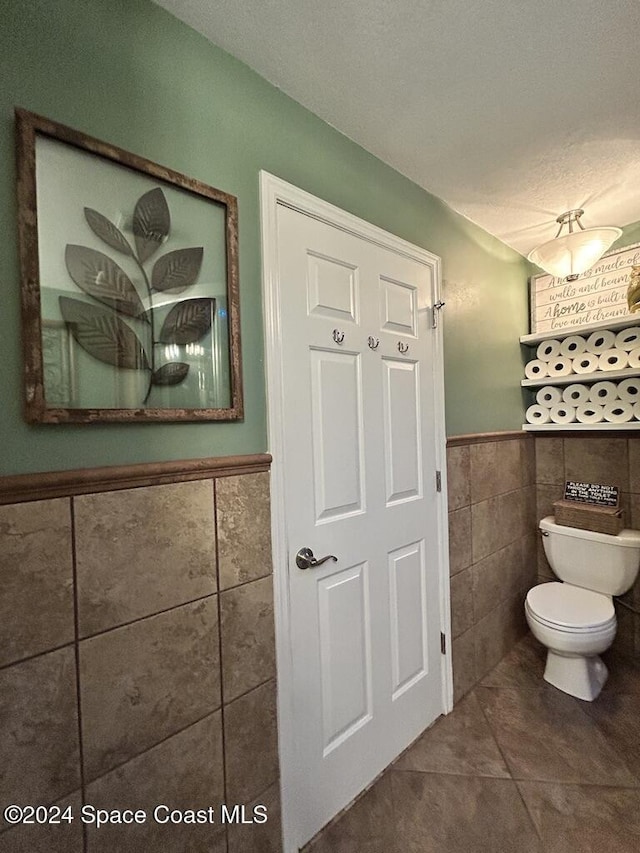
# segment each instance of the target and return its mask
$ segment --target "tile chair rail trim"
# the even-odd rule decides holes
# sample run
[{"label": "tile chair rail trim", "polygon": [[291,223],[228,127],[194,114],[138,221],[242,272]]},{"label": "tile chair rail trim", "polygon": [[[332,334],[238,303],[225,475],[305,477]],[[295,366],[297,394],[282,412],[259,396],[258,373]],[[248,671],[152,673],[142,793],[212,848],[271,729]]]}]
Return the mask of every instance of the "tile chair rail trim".
[{"label": "tile chair rail trim", "polygon": [[179,460],[151,463],[142,463],[126,465],[0,476],[0,505],[17,503],[147,486],[233,476],[269,471],[272,459],[269,453]]}]

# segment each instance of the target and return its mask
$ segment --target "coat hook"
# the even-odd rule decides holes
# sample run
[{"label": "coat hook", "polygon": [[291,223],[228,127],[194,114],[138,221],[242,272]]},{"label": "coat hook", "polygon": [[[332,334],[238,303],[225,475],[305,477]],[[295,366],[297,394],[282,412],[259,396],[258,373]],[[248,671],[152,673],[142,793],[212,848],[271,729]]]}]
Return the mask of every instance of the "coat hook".
[{"label": "coat hook", "polygon": [[368,339],[368,345],[372,350],[376,350],[379,345],[380,342],[379,338],[373,336],[369,336]]},{"label": "coat hook", "polygon": [[334,329],[332,335],[334,342],[338,344],[342,344],[344,340],[345,334],[344,336],[344,332],[339,331],[338,329]]},{"label": "coat hook", "polygon": [[409,344],[403,343],[402,341],[398,341],[398,343],[397,347],[399,351],[401,354],[405,354],[408,352],[409,348]]}]

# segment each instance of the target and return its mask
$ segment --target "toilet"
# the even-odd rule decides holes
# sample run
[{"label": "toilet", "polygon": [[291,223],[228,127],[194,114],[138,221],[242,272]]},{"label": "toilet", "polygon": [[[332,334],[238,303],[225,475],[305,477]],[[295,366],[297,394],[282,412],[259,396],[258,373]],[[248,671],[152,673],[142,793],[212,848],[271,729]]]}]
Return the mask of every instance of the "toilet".
[{"label": "toilet", "polygon": [[608,670],[599,655],[611,646],[615,636],[617,624],[612,597],[628,591],[636,580],[640,566],[640,531],[626,529],[615,535],[593,532],[557,524],[552,515],[539,522],[547,560],[561,582],[549,582],[533,587],[527,594],[525,605],[526,619],[533,634],[548,650],[544,679],[562,691],[583,700],[592,701],[598,696],[608,676]]}]

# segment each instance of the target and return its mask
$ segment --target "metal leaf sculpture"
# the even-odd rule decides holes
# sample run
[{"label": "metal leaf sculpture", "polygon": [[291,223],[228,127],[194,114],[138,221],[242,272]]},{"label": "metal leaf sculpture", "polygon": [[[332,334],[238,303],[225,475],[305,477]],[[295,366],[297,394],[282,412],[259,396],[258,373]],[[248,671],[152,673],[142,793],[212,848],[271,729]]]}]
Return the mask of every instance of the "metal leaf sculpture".
[{"label": "metal leaf sculpture", "polygon": [[117,227],[112,222],[97,211],[86,207],[84,209],[85,219],[94,233],[109,246],[127,255],[132,255],[132,250],[130,245],[127,240]]},{"label": "metal leaf sculpture", "polygon": [[634,313],[640,310],[640,265],[633,265],[631,268],[629,283],[627,291],[627,299],[628,309],[630,313]]},{"label": "metal leaf sculpture", "polygon": [[174,250],[167,253],[159,258],[154,265],[152,272],[151,283],[154,290],[162,292],[169,292],[176,293],[181,292],[197,280],[201,267],[203,255],[203,247]]},{"label": "metal leaf sculpture", "polygon": [[159,336],[159,342],[166,344],[177,344],[182,345],[194,343],[202,338],[210,329],[215,308],[215,299],[209,298],[194,298],[180,301],[171,308],[164,321]]},{"label": "metal leaf sculpture", "polygon": [[142,343],[132,329],[114,312],[79,300],[67,297],[60,297],[59,302],[62,315],[77,342],[92,356],[105,363],[119,368],[140,369],[149,369],[148,359]]},{"label": "metal leaf sculpture", "polygon": [[153,255],[168,236],[170,229],[170,213],[164,194],[160,188],[156,188],[142,195],[135,205],[133,220],[133,230],[139,262],[143,263]]},{"label": "metal leaf sculpture", "polygon": [[169,362],[156,369],[152,375],[152,384],[158,386],[169,386],[179,384],[186,376],[189,370],[190,365],[180,362]]},{"label": "metal leaf sculpture", "polygon": [[131,280],[121,268],[106,255],[98,251],[83,246],[68,244],[65,251],[65,261],[69,274],[78,287],[100,302],[114,308],[121,313],[134,317],[143,312],[144,307],[137,291]]},{"label": "metal leaf sculpture", "polygon": [[[143,302],[136,286],[127,273],[107,255],[88,247],[70,244],[65,248],[65,261],[70,277],[82,291],[107,308],[69,297],[59,296],[60,311],[73,337],[84,350],[98,360],[115,367],[150,371],[146,402],[154,386],[171,386],[180,384],[189,373],[190,365],[181,361],[171,361],[156,367],[156,346],[160,344],[186,345],[201,340],[211,327],[216,303],[214,298],[198,298],[182,300],[171,307],[156,338],[156,309],[153,304],[153,291],[178,293],[195,283],[201,271],[204,247],[183,248],[170,251],[158,258],[149,277],[144,265],[169,236],[171,221],[169,209],[162,189],[157,187],[142,195],[135,204],[132,227],[135,249],[118,227],[100,212],[88,207],[84,208],[85,219],[92,232],[108,246],[126,256],[136,267],[145,285],[148,308]],[[147,350],[132,327],[120,315],[147,326],[148,345]]]}]

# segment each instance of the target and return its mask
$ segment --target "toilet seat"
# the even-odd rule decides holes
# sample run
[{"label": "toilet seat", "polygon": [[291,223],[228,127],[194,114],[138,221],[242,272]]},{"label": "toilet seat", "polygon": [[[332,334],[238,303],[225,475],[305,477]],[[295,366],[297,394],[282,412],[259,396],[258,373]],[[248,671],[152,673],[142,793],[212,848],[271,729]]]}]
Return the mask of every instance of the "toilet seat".
[{"label": "toilet seat", "polygon": [[530,616],[541,624],[553,629],[569,633],[588,633],[605,629],[615,624],[616,618],[612,600],[609,596],[569,584],[557,582],[550,582],[531,588],[526,596],[526,608]]}]

